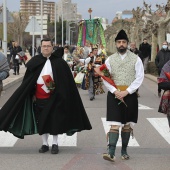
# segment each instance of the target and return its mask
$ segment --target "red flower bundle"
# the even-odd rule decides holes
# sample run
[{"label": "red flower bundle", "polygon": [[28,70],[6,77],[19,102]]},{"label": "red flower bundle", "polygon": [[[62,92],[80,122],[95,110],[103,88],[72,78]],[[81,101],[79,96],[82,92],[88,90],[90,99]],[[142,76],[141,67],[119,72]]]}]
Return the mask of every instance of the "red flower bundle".
[{"label": "red flower bundle", "polygon": [[111,76],[108,69],[105,64],[104,64],[99,67],[100,71],[104,74],[103,75],[99,75],[110,84],[114,86],[116,89],[116,86],[114,82],[111,78]]},{"label": "red flower bundle", "polygon": [[[111,77],[111,75],[106,65],[104,64],[103,63],[100,67],[94,68],[95,72],[97,72],[98,75],[99,73],[99,77],[100,75],[103,79],[116,88],[117,88],[116,84],[115,83]],[[120,103],[119,104],[122,102],[127,106],[123,99],[122,99]]]},{"label": "red flower bundle", "polygon": [[164,72],[164,73],[168,79],[169,81],[170,79],[170,72]]},{"label": "red flower bundle", "polygon": [[42,76],[42,77],[47,88],[50,92],[54,92],[53,91],[55,88],[55,83],[51,76],[49,75],[46,75]]}]

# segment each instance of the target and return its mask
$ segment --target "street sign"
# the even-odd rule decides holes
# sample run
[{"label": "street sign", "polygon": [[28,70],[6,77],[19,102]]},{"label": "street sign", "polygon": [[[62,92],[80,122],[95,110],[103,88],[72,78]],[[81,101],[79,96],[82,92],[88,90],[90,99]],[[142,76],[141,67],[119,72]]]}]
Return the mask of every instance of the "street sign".
[{"label": "street sign", "polygon": [[[48,16],[47,15],[43,15],[42,17],[43,21],[42,23],[43,35],[47,35],[47,24]],[[35,16],[35,17],[41,27],[41,17],[42,16],[39,15]],[[41,35],[41,31],[36,31],[38,32],[34,32],[34,35]],[[30,35],[33,35],[32,31],[31,33],[30,31]],[[28,17],[30,18],[33,16]]]},{"label": "street sign", "polygon": [[25,32],[32,32],[32,56],[34,56],[34,50],[35,44],[34,46],[35,36],[35,32],[41,32],[41,27],[38,22],[35,16],[32,16],[32,17],[27,26],[25,30]]},{"label": "street sign", "polygon": [[41,27],[38,22],[36,18],[34,17],[36,16],[32,16],[32,17],[27,26],[26,27],[25,32],[41,32]]},{"label": "street sign", "polygon": [[[6,7],[7,15],[7,23],[13,23],[14,21],[14,20],[11,14],[7,8]],[[2,13],[3,9],[0,13],[0,23],[3,23],[3,11]],[[2,8],[3,8],[3,7],[2,6]]]}]

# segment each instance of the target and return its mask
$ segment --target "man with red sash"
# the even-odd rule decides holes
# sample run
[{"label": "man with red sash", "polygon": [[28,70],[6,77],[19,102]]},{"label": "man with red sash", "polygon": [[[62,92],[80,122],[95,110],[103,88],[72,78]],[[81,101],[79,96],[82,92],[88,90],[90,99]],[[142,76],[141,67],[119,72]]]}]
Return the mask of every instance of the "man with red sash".
[{"label": "man with red sash", "polygon": [[17,137],[23,139],[25,135],[30,135],[38,133],[42,136],[42,140],[43,142],[42,146],[39,150],[40,154],[49,151],[48,138],[49,134],[54,136],[53,137],[51,153],[56,155],[59,151],[58,146],[58,134],[62,134],[65,133],[70,136],[77,132],[84,130],[89,130],[92,128],[86,113],[78,91],[72,75],[71,71],[67,63],[63,58],[64,49],[62,47],[57,49],[56,51],[53,51],[53,42],[49,39],[42,39],[41,42],[41,54],[33,57],[26,65],[27,69],[23,81],[19,87],[9,99],[5,104],[0,111],[0,130],[8,131]]}]

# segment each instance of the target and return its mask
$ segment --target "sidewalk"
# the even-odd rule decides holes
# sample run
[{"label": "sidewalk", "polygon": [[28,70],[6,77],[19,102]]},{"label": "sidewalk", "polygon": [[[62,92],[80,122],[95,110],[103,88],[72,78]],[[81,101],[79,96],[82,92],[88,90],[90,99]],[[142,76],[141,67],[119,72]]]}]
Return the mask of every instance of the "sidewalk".
[{"label": "sidewalk", "polygon": [[[20,74],[18,75],[13,75],[13,71],[14,72],[12,68],[10,71],[10,75],[7,79],[3,80],[3,90],[5,90],[17,83],[21,81],[22,81],[23,78],[26,70],[25,66],[22,64],[20,67]],[[26,54],[28,58],[27,63],[30,59],[32,57],[28,54],[30,53],[26,53]]]},{"label": "sidewalk", "polygon": [[5,90],[17,83],[21,81],[22,80],[25,73],[26,69],[24,65],[21,65],[20,68],[20,74],[18,75],[13,75],[13,71],[14,72],[12,68],[10,71],[10,75],[7,79],[3,80],[3,90]]},{"label": "sidewalk", "polygon": [[155,82],[156,84],[157,82],[157,77],[150,74],[145,74],[145,78],[147,78]]}]

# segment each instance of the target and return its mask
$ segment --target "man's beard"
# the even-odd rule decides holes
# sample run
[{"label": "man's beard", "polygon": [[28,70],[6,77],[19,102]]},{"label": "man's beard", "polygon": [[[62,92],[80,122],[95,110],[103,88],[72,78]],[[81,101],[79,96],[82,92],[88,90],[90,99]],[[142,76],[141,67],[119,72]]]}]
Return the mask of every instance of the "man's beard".
[{"label": "man's beard", "polygon": [[122,54],[124,54],[126,52],[127,48],[128,47],[124,47],[122,46],[118,48],[117,47],[117,51]]}]

